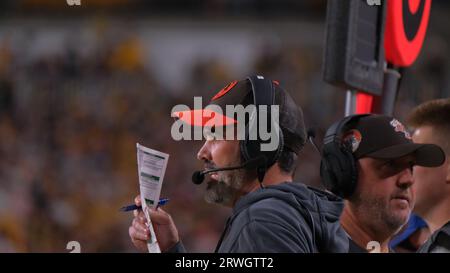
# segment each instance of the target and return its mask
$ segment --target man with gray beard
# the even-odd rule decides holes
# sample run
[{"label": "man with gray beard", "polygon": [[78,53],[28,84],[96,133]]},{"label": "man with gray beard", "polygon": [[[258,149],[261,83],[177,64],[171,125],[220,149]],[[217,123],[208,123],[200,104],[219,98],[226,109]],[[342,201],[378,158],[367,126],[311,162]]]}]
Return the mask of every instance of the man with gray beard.
[{"label": "man with gray beard", "polygon": [[413,166],[437,167],[443,164],[445,157],[444,153],[439,146],[432,144],[417,144],[413,143],[409,134],[401,123],[394,118],[382,115],[370,114],[366,115],[355,115],[347,117],[337,122],[329,128],[326,134],[322,153],[321,172],[322,180],[328,190],[345,199],[345,205],[340,221],[350,240],[350,252],[366,252],[370,250],[377,252],[390,252],[388,244],[394,235],[399,232],[403,225],[407,222],[415,203],[415,192],[413,176]]},{"label": "man with gray beard", "polygon": [[[342,200],[325,192],[309,188],[302,184],[293,182],[293,176],[296,168],[298,155],[306,141],[306,135],[302,112],[285,90],[280,87],[278,82],[272,81],[260,76],[253,76],[244,80],[232,82],[214,96],[210,103],[224,109],[229,105],[247,105],[278,107],[279,122],[272,122],[273,115],[267,118],[271,123],[272,130],[280,130],[278,136],[281,136],[275,149],[267,151],[262,149],[262,136],[255,140],[248,137],[252,129],[262,125],[255,122],[253,113],[244,121],[215,112],[216,121],[208,130],[205,143],[198,153],[197,158],[204,162],[205,171],[193,173],[193,183],[202,183],[205,174],[209,174],[205,196],[207,202],[233,207],[232,214],[229,218],[215,251],[222,253],[253,253],[286,252],[306,253],[319,252],[348,252],[348,239],[338,223],[343,206]],[[149,211],[160,249],[164,252],[185,252],[176,227],[169,214],[160,209]],[[146,242],[149,238],[149,232],[143,212],[136,209],[134,219],[128,231],[132,242],[138,250],[146,251]],[[214,134],[220,126],[230,126],[237,127],[245,122],[245,138],[220,139],[214,136],[208,137],[209,133]],[[192,125],[205,126],[205,119],[195,120],[195,115],[185,112],[177,116],[184,122]],[[136,197],[135,203],[140,206],[140,199]],[[272,127],[276,123],[279,127]]]}]

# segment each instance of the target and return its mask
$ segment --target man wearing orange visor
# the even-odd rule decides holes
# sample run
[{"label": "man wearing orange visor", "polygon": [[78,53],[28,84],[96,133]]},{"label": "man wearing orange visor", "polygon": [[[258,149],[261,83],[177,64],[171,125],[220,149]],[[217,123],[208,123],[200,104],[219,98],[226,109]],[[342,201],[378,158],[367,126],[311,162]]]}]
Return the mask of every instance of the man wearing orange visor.
[{"label": "man wearing orange visor", "polygon": [[[234,208],[229,219],[215,251],[225,253],[293,252],[300,253],[323,252],[348,252],[348,240],[339,223],[339,217],[344,206],[341,200],[328,193],[311,189],[300,183],[292,182],[297,163],[298,155],[306,141],[306,135],[302,112],[288,93],[275,82],[260,76],[253,76],[244,80],[233,82],[223,89],[212,98],[210,105],[218,106],[194,111],[179,111],[172,114],[186,124],[193,126],[208,127],[207,139],[197,155],[198,159],[204,162],[205,170],[193,174],[193,183],[200,183],[207,177],[207,186],[205,198],[208,202],[220,204]],[[160,247],[163,252],[181,252],[185,251],[170,215],[159,209],[150,213],[151,218]],[[137,212],[129,231],[132,242],[139,250],[146,251],[146,241],[149,237],[142,212]],[[255,106],[252,111],[240,118],[226,110],[227,106]],[[237,132],[232,134],[215,134],[220,127],[237,127]],[[270,147],[269,143],[276,143],[275,147]],[[264,121],[268,121],[268,125],[264,127]],[[222,140],[219,136],[228,136]]]}]

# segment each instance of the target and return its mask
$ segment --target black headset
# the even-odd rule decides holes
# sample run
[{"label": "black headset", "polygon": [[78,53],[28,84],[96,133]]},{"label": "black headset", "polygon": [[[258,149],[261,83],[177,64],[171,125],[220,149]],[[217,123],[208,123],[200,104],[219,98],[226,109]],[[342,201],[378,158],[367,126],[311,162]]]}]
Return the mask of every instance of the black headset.
[{"label": "black headset", "polygon": [[359,115],[351,115],[333,124],[327,131],[324,138],[324,144],[322,150],[322,154],[320,168],[320,173],[324,186],[330,191],[343,198],[347,198],[351,196],[355,190],[358,178],[358,171],[355,158],[352,152],[351,142],[343,142],[343,135],[348,130],[350,125],[356,122],[361,118],[370,115],[368,114],[361,114]]},{"label": "black headset", "polygon": [[[271,106],[275,104],[275,90],[273,81],[260,76],[251,76],[247,78],[250,81],[253,93],[253,99],[255,107],[255,111],[258,111],[259,107],[257,106],[267,105],[267,121],[270,121],[271,130],[277,129],[278,131],[277,137],[279,138],[277,150],[269,151],[261,151],[261,144],[266,142],[260,139],[258,131],[254,132],[258,136],[256,140],[250,140],[249,135],[253,130],[258,130],[258,119],[254,112],[251,115],[249,121],[246,125],[245,131],[246,135],[244,140],[240,141],[241,154],[246,161],[252,160],[259,157],[265,158],[261,162],[261,164],[257,166],[257,172],[259,181],[262,182],[266,170],[278,160],[284,148],[284,140],[281,128],[276,122],[271,114]],[[315,225],[313,216],[306,206],[300,202],[300,204],[310,216],[311,228],[313,235],[313,244],[315,250],[317,248],[315,238]],[[221,241],[220,240],[216,252],[220,245]]]},{"label": "black headset", "polygon": [[[254,110],[251,114],[248,122],[245,127],[245,139],[240,141],[240,146],[241,154],[245,161],[253,160],[257,158],[261,158],[260,162],[257,166],[257,173],[259,181],[262,182],[267,169],[275,163],[279,158],[284,146],[282,131],[279,125],[271,114],[271,106],[275,104],[275,91],[274,84],[272,81],[261,76],[255,75],[247,78],[251,85],[253,96],[253,101],[255,106]],[[258,111],[262,105],[267,105],[267,121],[270,122],[270,130],[278,130],[277,136],[278,138],[278,145],[276,149],[272,151],[261,151],[261,145],[267,141],[262,140],[259,134],[258,114],[263,112]],[[250,140],[250,136],[257,136],[255,140]]]}]

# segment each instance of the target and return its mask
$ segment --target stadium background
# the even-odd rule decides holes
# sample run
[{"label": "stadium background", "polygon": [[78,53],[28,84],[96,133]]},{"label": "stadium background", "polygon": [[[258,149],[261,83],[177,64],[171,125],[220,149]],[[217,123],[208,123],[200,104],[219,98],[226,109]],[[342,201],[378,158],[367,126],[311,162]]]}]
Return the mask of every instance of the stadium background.
[{"label": "stadium background", "polygon": [[[208,252],[213,250],[230,209],[204,203],[202,196],[204,186],[195,186],[190,181],[191,172],[202,167],[195,157],[202,141],[173,141],[170,136],[172,106],[180,103],[193,106],[193,96],[207,95],[204,101],[230,81],[257,72],[280,81],[304,110],[307,125],[317,128],[320,137],[325,129],[344,112],[345,93],[325,83],[321,75],[326,1],[264,0],[179,0],[152,1],[136,0],[81,0],[81,7],[68,6],[64,0],[13,0],[0,2],[0,252],[66,252],[67,241],[80,241],[82,252],[135,252],[128,238],[128,228],[133,215],[118,212],[118,208],[131,202],[138,191],[135,142],[171,154],[161,196],[172,199],[165,209],[173,216],[186,247],[191,251]],[[450,14],[450,1],[434,0],[432,7],[430,23],[423,50],[414,66],[406,71],[396,106],[396,116],[401,119],[417,104],[430,99],[450,96],[450,30],[447,25]],[[308,145],[302,152],[296,179],[310,185],[320,186],[318,172],[319,156]]]}]

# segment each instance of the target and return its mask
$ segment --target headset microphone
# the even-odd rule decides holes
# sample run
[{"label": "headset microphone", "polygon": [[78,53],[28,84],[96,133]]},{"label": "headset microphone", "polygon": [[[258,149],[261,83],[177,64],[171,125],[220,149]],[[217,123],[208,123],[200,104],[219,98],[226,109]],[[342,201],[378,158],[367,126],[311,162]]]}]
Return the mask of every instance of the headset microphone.
[{"label": "headset microphone", "polygon": [[205,174],[201,171],[195,171],[192,176],[192,182],[197,185],[201,184],[203,182]]},{"label": "headset microphone", "polygon": [[266,160],[264,157],[260,156],[250,160],[241,165],[229,167],[211,169],[203,171],[195,171],[192,176],[192,182],[197,185],[201,184],[204,180],[206,174],[215,172],[232,170],[244,168],[254,168],[266,164]]}]

